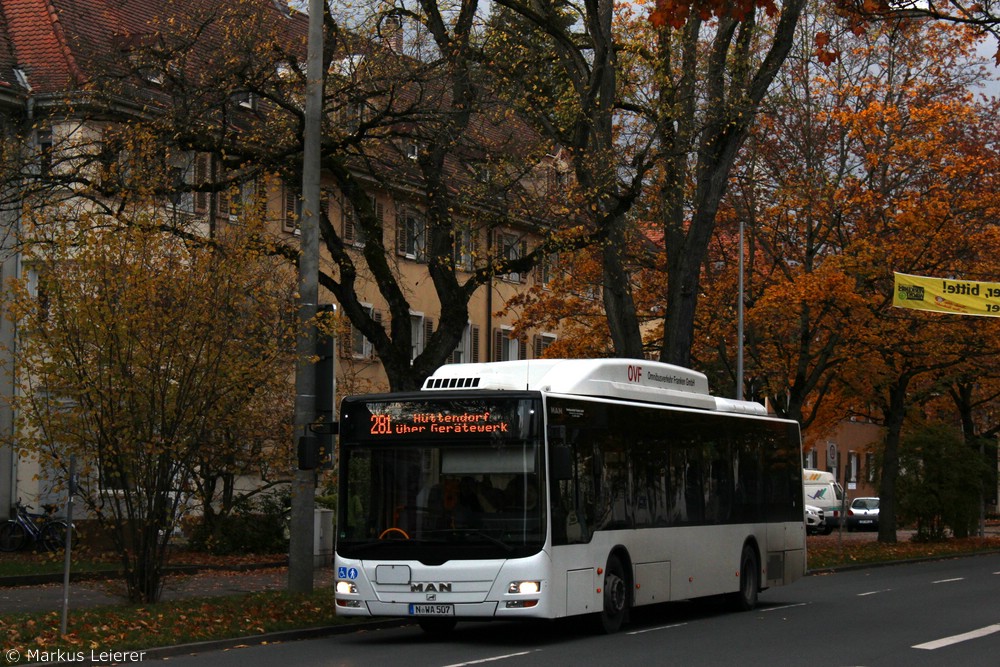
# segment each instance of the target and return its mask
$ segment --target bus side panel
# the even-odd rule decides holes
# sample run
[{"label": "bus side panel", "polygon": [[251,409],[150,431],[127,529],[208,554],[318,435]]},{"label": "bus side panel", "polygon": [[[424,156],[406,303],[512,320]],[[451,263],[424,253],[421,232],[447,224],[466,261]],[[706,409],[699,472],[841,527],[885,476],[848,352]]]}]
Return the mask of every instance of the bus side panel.
[{"label": "bus side panel", "polygon": [[658,561],[660,562],[636,563],[635,568],[635,606],[670,601],[671,567],[671,561]]},{"label": "bus side panel", "polygon": [[595,570],[590,568],[569,570],[566,574],[566,615],[570,616],[589,613],[598,610],[597,604],[599,600],[594,593],[596,589],[595,578]]},{"label": "bus side panel", "polygon": [[769,586],[778,586],[788,584],[801,578],[805,571],[805,526],[800,522],[768,523],[767,536],[767,552],[762,554],[766,568],[766,578],[762,580]]}]

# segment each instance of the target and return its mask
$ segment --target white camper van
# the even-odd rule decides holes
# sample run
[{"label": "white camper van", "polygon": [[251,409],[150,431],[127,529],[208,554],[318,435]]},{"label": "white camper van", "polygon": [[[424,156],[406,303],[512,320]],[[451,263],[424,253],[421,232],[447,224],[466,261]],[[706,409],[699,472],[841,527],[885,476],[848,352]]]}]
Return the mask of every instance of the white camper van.
[{"label": "white camper van", "polygon": [[843,489],[831,472],[809,469],[803,469],[803,485],[806,504],[815,506],[823,510],[824,524],[820,531],[823,534],[828,534],[840,525],[842,519],[844,495]]}]

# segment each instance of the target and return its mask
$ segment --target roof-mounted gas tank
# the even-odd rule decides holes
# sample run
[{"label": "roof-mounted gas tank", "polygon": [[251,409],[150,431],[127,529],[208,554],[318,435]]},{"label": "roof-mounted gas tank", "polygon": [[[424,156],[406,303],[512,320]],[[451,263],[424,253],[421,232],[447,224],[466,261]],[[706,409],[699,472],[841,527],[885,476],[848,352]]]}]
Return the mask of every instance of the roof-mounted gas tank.
[{"label": "roof-mounted gas tank", "polygon": [[663,363],[633,359],[541,359],[531,360],[469,364],[453,364],[442,366],[424,382],[423,390],[532,390],[555,394],[590,396],[676,405],[711,410],[765,414],[764,406],[752,402],[717,399],[709,395],[707,376],[699,372]]}]

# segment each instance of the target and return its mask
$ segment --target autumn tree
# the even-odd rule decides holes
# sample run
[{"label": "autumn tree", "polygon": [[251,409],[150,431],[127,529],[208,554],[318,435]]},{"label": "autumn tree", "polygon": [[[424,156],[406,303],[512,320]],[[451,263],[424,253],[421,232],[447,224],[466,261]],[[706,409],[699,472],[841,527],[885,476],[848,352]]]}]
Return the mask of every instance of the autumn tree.
[{"label": "autumn tree", "polygon": [[[610,1],[557,6],[508,0],[499,4],[522,18],[518,25],[532,27],[532,43],[544,45],[545,53],[554,54],[551,79],[570,81],[549,104],[534,104],[529,112],[537,128],[573,154],[575,178],[591,204],[588,223],[603,233],[604,303],[616,355],[643,356],[643,316],[636,306],[632,258],[624,250],[638,227],[633,205],[647,193],[659,203],[649,210],[655,217],[665,252],[667,279],[662,300],[663,336],[658,356],[665,361],[689,366],[701,272],[729,173],[762,99],[789,50],[803,3],[795,1],[758,9],[753,4],[704,6],[685,3],[646,7],[647,14]],[[565,21],[568,12],[577,20]]]},{"label": "autumn tree", "polygon": [[[838,220],[838,226],[817,261],[847,278],[841,291],[851,303],[849,330],[811,333],[812,340],[827,338],[841,345],[838,380],[851,389],[855,402],[876,407],[876,419],[886,427],[880,494],[883,500],[880,540],[895,541],[894,496],[901,434],[910,407],[921,402],[921,393],[932,390],[922,381],[979,353],[974,346],[964,346],[958,323],[892,309],[892,270],[929,275],[980,275],[986,265],[984,223],[994,219],[995,196],[991,185],[998,161],[994,142],[982,140],[982,132],[991,132],[991,110],[976,104],[969,87],[980,73],[971,57],[973,44],[963,32],[918,22],[902,22],[860,35],[842,35],[841,60],[831,65],[832,73],[846,72],[851,62],[863,63],[854,77],[822,79],[822,87],[836,85],[850,94],[822,115],[837,125],[838,143],[830,145],[831,166],[844,165],[840,172],[824,169],[810,177],[836,186],[824,224]],[[925,57],[928,50],[938,54],[932,66]],[[797,239],[810,238],[799,230]],[[939,62],[943,52],[951,60]]]},{"label": "autumn tree", "polygon": [[27,223],[22,241],[28,277],[14,286],[10,314],[19,323],[18,393],[13,402],[19,417],[15,446],[26,456],[36,457],[50,480],[64,479],[73,456],[80,474],[79,495],[89,513],[109,532],[120,554],[130,601],[151,603],[160,597],[167,544],[203,475],[266,470],[269,461],[284,470],[288,467],[284,437],[290,418],[286,387],[292,364],[292,298],[281,268],[257,242],[260,233],[249,225],[220,232],[210,245],[191,243],[169,232],[151,207],[124,207],[117,217],[83,207],[39,207]]},{"label": "autumn tree", "polygon": [[[479,24],[478,5],[471,2],[452,13],[429,2],[408,6],[372,5],[368,14],[335,5],[325,19],[328,49],[321,156],[323,171],[343,210],[324,211],[320,221],[324,255],[330,259],[319,279],[352,324],[372,344],[393,389],[412,389],[451,356],[469,320],[468,301],[476,291],[505,273],[527,271],[550,250],[544,235],[562,224],[548,220],[531,184],[534,168],[549,147],[486,88],[473,57],[472,39]],[[173,6],[149,22],[162,38],[149,52],[170,80],[169,96],[151,122],[160,137],[183,148],[220,156],[216,177],[195,187],[221,192],[244,184],[265,173],[277,173],[287,184],[300,181],[303,72],[298,64],[303,45],[302,21],[277,20],[268,2],[237,0],[204,14],[185,16],[186,31],[168,31]],[[438,310],[437,326],[414,358],[412,286],[403,280],[395,260],[402,252],[425,264]],[[521,256],[504,255],[490,248],[493,233],[502,228],[531,229],[543,236],[540,246]],[[372,286],[386,306],[388,317],[380,318],[364,303]],[[407,236],[389,234],[391,216],[401,228],[409,212],[417,212]],[[252,113],[242,112],[233,97],[238,94],[251,94],[257,105]],[[350,219],[353,238],[346,238],[342,216]],[[192,67],[188,54],[199,54],[198,67]],[[136,76],[135,67],[122,76]]]},{"label": "autumn tree", "polygon": [[[562,232],[559,244],[579,247],[589,242],[586,230],[569,242],[575,219],[548,219],[549,203],[539,196],[537,167],[551,148],[551,142],[534,132],[485,83],[472,41],[482,27],[483,13],[476,2],[454,11],[428,3],[412,5],[373,3],[361,8],[333,3],[325,17],[326,71],[321,154],[326,206],[320,218],[323,253],[321,287],[339,303],[339,310],[370,343],[394,389],[416,388],[432,370],[449,360],[469,321],[468,304],[472,295],[504,274],[527,271],[551,251],[550,230]],[[297,185],[301,180],[306,17],[269,0],[169,0],[147,13],[127,11],[116,3],[101,5],[112,19],[86,24],[87,12],[61,12],[61,24],[72,43],[78,73],[61,95],[85,132],[55,133],[49,156],[57,163],[70,154],[77,169],[17,175],[34,188],[68,188],[74,197],[90,197],[98,208],[122,190],[111,169],[98,181],[82,165],[114,163],[136,133],[154,137],[177,176],[158,193],[178,200],[189,215],[177,216],[173,229],[192,238],[227,222],[233,207],[266,184],[273,209],[302,214]],[[437,326],[416,354],[410,318],[416,296],[398,268],[401,252],[425,266],[433,305],[418,308],[435,316]],[[499,229],[530,231],[540,244],[523,254],[498,252],[491,240]],[[294,237],[274,249],[293,263],[298,258]],[[389,232],[403,221],[413,227],[406,238]]]},{"label": "autumn tree", "polygon": [[[982,34],[992,35],[996,39],[1000,39],[1000,5],[994,0],[948,0],[944,2],[929,0],[837,0],[836,5],[858,20],[867,21],[895,20],[901,18],[916,18],[929,19],[969,27]],[[996,63],[1000,65],[1000,49],[995,55]]]}]

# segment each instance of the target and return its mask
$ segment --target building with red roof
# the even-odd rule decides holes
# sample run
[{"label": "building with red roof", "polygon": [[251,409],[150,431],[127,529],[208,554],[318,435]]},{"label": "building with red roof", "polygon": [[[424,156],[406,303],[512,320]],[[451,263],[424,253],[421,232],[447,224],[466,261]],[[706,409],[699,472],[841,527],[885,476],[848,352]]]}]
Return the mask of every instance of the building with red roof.
[{"label": "building with red roof", "polygon": [[[22,169],[22,180],[6,178],[0,205],[0,221],[8,231],[3,277],[20,275],[22,268],[15,244],[20,208],[59,179],[59,187],[96,199],[113,195],[115,185],[94,171],[115,157],[115,127],[132,119],[156,119],[162,127],[176,127],[176,145],[168,157],[177,191],[163,194],[170,215],[206,235],[218,226],[237,222],[250,196],[263,203],[279,243],[295,246],[301,205],[297,183],[301,162],[296,94],[288,88],[303,81],[308,18],[277,0],[0,0],[0,117],[6,138],[5,166]],[[409,298],[413,361],[428,347],[442,316],[440,298],[429,279],[428,174],[421,160],[439,147],[441,129],[454,111],[451,82],[402,52],[402,31],[381,29],[369,38],[339,32],[327,82],[327,98],[336,101],[328,114],[324,152],[351,156],[338,163],[350,176],[326,170],[322,208],[339,248],[363,268],[366,239],[342,183],[362,188],[384,233],[386,252]],[[517,261],[538,244],[545,216],[511,215],[512,202],[558,200],[568,169],[565,156],[544,146],[504,105],[479,102],[478,111],[471,115],[441,163],[439,183],[453,207],[490,222],[460,228],[454,260],[464,282],[494,258]],[[521,270],[494,276],[468,300],[469,322],[449,358],[456,363],[540,356],[558,332],[544,331],[515,335],[515,318],[496,314],[505,302],[524,290],[544,286],[543,273]],[[370,340],[353,324],[340,345],[341,387],[387,388],[386,374]],[[19,496],[39,507],[48,491],[30,481],[36,470],[24,467],[10,449],[0,449],[0,512]],[[356,305],[388,330],[391,308],[370,274],[359,283]],[[14,332],[9,322],[0,325],[0,346],[14,350]],[[7,406],[0,404],[0,430],[11,435],[13,419]],[[392,83],[403,69],[414,77],[404,84]],[[0,381],[0,391],[8,395],[14,388],[6,377]],[[320,300],[337,300],[327,291]]]}]

